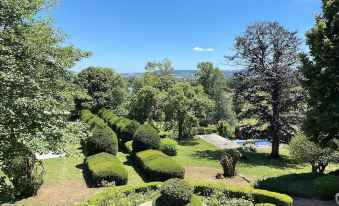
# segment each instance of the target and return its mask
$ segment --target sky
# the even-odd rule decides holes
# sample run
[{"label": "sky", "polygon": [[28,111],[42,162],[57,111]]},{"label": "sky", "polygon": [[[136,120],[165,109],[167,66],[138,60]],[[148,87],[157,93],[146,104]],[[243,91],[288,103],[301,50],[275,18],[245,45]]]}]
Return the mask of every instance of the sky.
[{"label": "sky", "polygon": [[[314,15],[321,12],[321,0],[59,0],[60,6],[52,10],[51,14],[56,20],[56,25],[71,37],[67,41],[76,47],[93,53],[93,56],[78,63],[73,69],[79,71],[90,66],[110,67],[120,73],[143,72],[147,61],[160,61],[165,58],[170,59],[176,70],[195,70],[198,62],[205,61],[210,61],[223,70],[234,69],[224,63],[224,55],[232,54],[232,45],[236,36],[241,35],[248,25],[256,21],[276,21],[291,31],[297,31],[300,38],[304,40],[305,31],[311,28],[315,21]],[[307,46],[302,46],[302,50],[307,50]]]}]

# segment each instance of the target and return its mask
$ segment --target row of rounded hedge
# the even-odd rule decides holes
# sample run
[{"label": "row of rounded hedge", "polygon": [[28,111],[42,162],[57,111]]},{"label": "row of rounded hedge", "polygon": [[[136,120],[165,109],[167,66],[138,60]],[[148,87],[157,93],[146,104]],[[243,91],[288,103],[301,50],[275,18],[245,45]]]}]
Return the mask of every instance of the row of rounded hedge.
[{"label": "row of rounded hedge", "polygon": [[123,185],[127,184],[128,178],[128,173],[121,162],[117,157],[110,154],[106,153],[103,152],[98,154],[87,157],[85,161],[85,164],[89,172],[90,178],[91,178],[91,182],[96,186],[102,186],[107,183],[109,183],[107,184],[113,183],[116,185]]},{"label": "row of rounded hedge", "polygon": [[105,109],[101,109],[98,114],[99,114],[99,116],[103,118],[108,124],[117,134],[120,141],[124,143],[125,142],[132,140],[134,136],[134,134],[140,126],[141,125],[137,122],[123,117],[119,117],[109,110]]},{"label": "row of rounded hedge", "polygon": [[[208,196],[211,192],[215,190],[222,191],[230,198],[243,198],[254,199],[256,206],[260,206],[265,205],[270,206],[274,205],[279,206],[292,206],[293,200],[290,196],[278,193],[263,190],[247,188],[234,187],[218,184],[192,183],[192,185],[194,188],[194,194],[201,196]],[[110,189],[98,194],[91,197],[84,203],[78,204],[78,206],[92,206],[103,205],[107,202],[115,202],[109,200],[115,200],[113,199],[121,193],[128,194],[134,192],[143,192],[149,190],[158,190],[163,183],[157,182],[150,182],[152,183],[147,183],[136,186],[128,186],[114,187]]]},{"label": "row of rounded hedge", "polygon": [[179,178],[184,179],[185,169],[175,161],[173,160],[168,156],[160,151],[156,150],[145,150],[147,151],[143,151],[136,153],[135,157],[138,165],[144,170],[150,180],[155,181],[163,181],[167,180],[171,178]]},{"label": "row of rounded hedge", "polygon": [[88,156],[96,154],[103,152],[105,152],[109,153],[115,156],[118,150],[118,140],[116,135],[114,131],[108,126],[107,125],[104,120],[93,114],[92,114],[90,110],[83,110],[81,113],[80,119],[88,124],[90,127],[92,135],[86,140],[86,155]]}]

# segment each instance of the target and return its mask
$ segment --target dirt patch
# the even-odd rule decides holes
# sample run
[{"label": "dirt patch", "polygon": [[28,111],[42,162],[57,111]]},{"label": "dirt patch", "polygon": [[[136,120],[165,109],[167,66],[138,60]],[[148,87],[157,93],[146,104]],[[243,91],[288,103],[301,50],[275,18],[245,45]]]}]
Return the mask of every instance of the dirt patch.
[{"label": "dirt patch", "polygon": [[22,205],[43,206],[64,206],[71,205],[78,201],[84,200],[91,195],[102,191],[102,188],[88,188],[84,180],[65,180],[60,182],[43,187],[39,190],[37,195],[35,196],[19,202],[15,205]]},{"label": "dirt patch", "polygon": [[249,186],[249,183],[241,177],[237,176],[233,178],[217,179],[216,180],[216,176],[218,173],[222,173],[222,169],[219,169],[207,167],[192,166],[188,166],[186,167],[185,168],[185,178],[191,181],[196,182],[220,183],[224,183],[229,184],[240,186]]}]

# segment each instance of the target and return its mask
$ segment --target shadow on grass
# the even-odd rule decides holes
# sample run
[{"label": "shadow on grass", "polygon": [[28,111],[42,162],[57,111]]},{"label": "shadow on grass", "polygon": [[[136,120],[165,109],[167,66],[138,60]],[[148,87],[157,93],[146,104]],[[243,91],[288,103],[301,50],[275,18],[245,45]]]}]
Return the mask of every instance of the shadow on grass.
[{"label": "shadow on grass", "polygon": [[179,143],[181,146],[195,146],[199,144],[198,139],[193,137],[189,138],[188,138],[184,140]]},{"label": "shadow on grass", "polygon": [[129,166],[133,167],[136,172],[141,178],[145,183],[149,182],[148,178],[147,177],[143,172],[142,169],[137,166],[137,164],[135,164],[132,157],[130,156],[132,155],[127,155],[126,158],[127,160],[123,162],[123,165]]},{"label": "shadow on grass", "polygon": [[92,188],[96,187],[92,184],[90,174],[87,167],[85,163],[85,159],[84,162],[81,164],[76,165],[76,169],[77,168],[82,170],[83,177],[88,188]]},{"label": "shadow on grass", "polygon": [[292,174],[284,175],[276,177],[271,177],[257,182],[254,187],[257,188],[283,193],[294,196],[312,198],[319,197],[319,195],[316,190],[314,186],[314,181],[319,177],[323,176],[323,174],[309,173],[303,173],[299,174]]},{"label": "shadow on grass", "polygon": [[[269,154],[265,153],[257,152],[241,152],[243,153],[243,157],[241,158],[240,163],[246,164],[246,165],[255,167],[256,166],[266,166],[278,169],[296,169],[300,167],[300,165],[295,161],[291,159],[284,155],[281,155],[281,157],[277,159],[274,159],[270,158]],[[196,151],[191,155],[196,158],[210,160],[219,161],[223,152],[222,148],[221,150],[206,150]]]}]

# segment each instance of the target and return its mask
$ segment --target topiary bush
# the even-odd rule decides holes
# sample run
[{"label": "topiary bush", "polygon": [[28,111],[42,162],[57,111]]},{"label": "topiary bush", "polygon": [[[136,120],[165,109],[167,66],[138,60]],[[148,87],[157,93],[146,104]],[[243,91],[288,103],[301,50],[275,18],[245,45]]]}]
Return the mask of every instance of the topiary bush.
[{"label": "topiary bush", "polygon": [[328,175],[326,176],[320,177],[315,180],[314,184],[316,189],[322,198],[328,199],[332,199],[336,196],[334,195],[339,192],[339,176],[336,176]]},{"label": "topiary bush", "polygon": [[121,127],[120,132],[120,138],[122,142],[125,142],[133,140],[134,135],[137,130],[138,130],[141,125],[137,122],[133,120],[128,120],[130,121],[126,121],[124,125]]},{"label": "topiary bush", "polygon": [[118,158],[110,154],[106,153],[101,153],[94,155],[86,158],[86,159],[85,163],[89,172],[92,183],[96,186],[102,186],[107,183],[113,183],[113,181],[115,185],[123,185],[127,184],[128,178],[128,173]]},{"label": "topiary bush", "polygon": [[112,129],[107,126],[106,126],[102,128],[100,127],[96,127],[91,131],[93,135],[89,137],[86,141],[86,152],[88,156],[99,153],[104,152],[106,152],[115,156],[118,150],[118,142],[116,134],[112,131]]},{"label": "topiary bush", "polygon": [[161,143],[160,150],[167,155],[172,156],[176,156],[177,154],[178,147],[178,143],[173,139],[167,138],[163,138],[162,140],[161,138]]},{"label": "topiary bush", "polygon": [[179,179],[170,179],[165,182],[164,183],[160,189],[161,196],[156,200],[156,205],[159,206],[184,206],[191,201],[191,198],[193,194],[193,187],[187,182],[183,180]]},{"label": "topiary bush", "polygon": [[171,178],[178,178],[182,179],[184,178],[185,170],[183,167],[173,160],[171,158],[160,151],[156,150],[145,150],[147,151],[138,152],[135,157],[136,157],[137,162],[139,165],[144,171],[150,180],[155,181],[165,181]]},{"label": "topiary bush", "polygon": [[132,147],[134,152],[137,152],[152,149],[159,149],[160,147],[160,137],[158,133],[152,126],[148,125],[142,125],[135,131]]},{"label": "topiary bush", "polygon": [[98,127],[103,128],[107,126],[107,125],[104,120],[95,115],[93,115],[93,117],[89,120],[87,122],[91,129],[95,128],[93,127]]},{"label": "topiary bush", "polygon": [[94,116],[90,110],[86,109],[84,109],[83,111],[82,109],[80,116],[80,120],[84,122],[87,122],[94,117]]},{"label": "topiary bush", "polygon": [[124,143],[124,148],[126,151],[126,153],[127,151],[130,155],[133,151],[132,145],[133,141],[132,140]]}]

